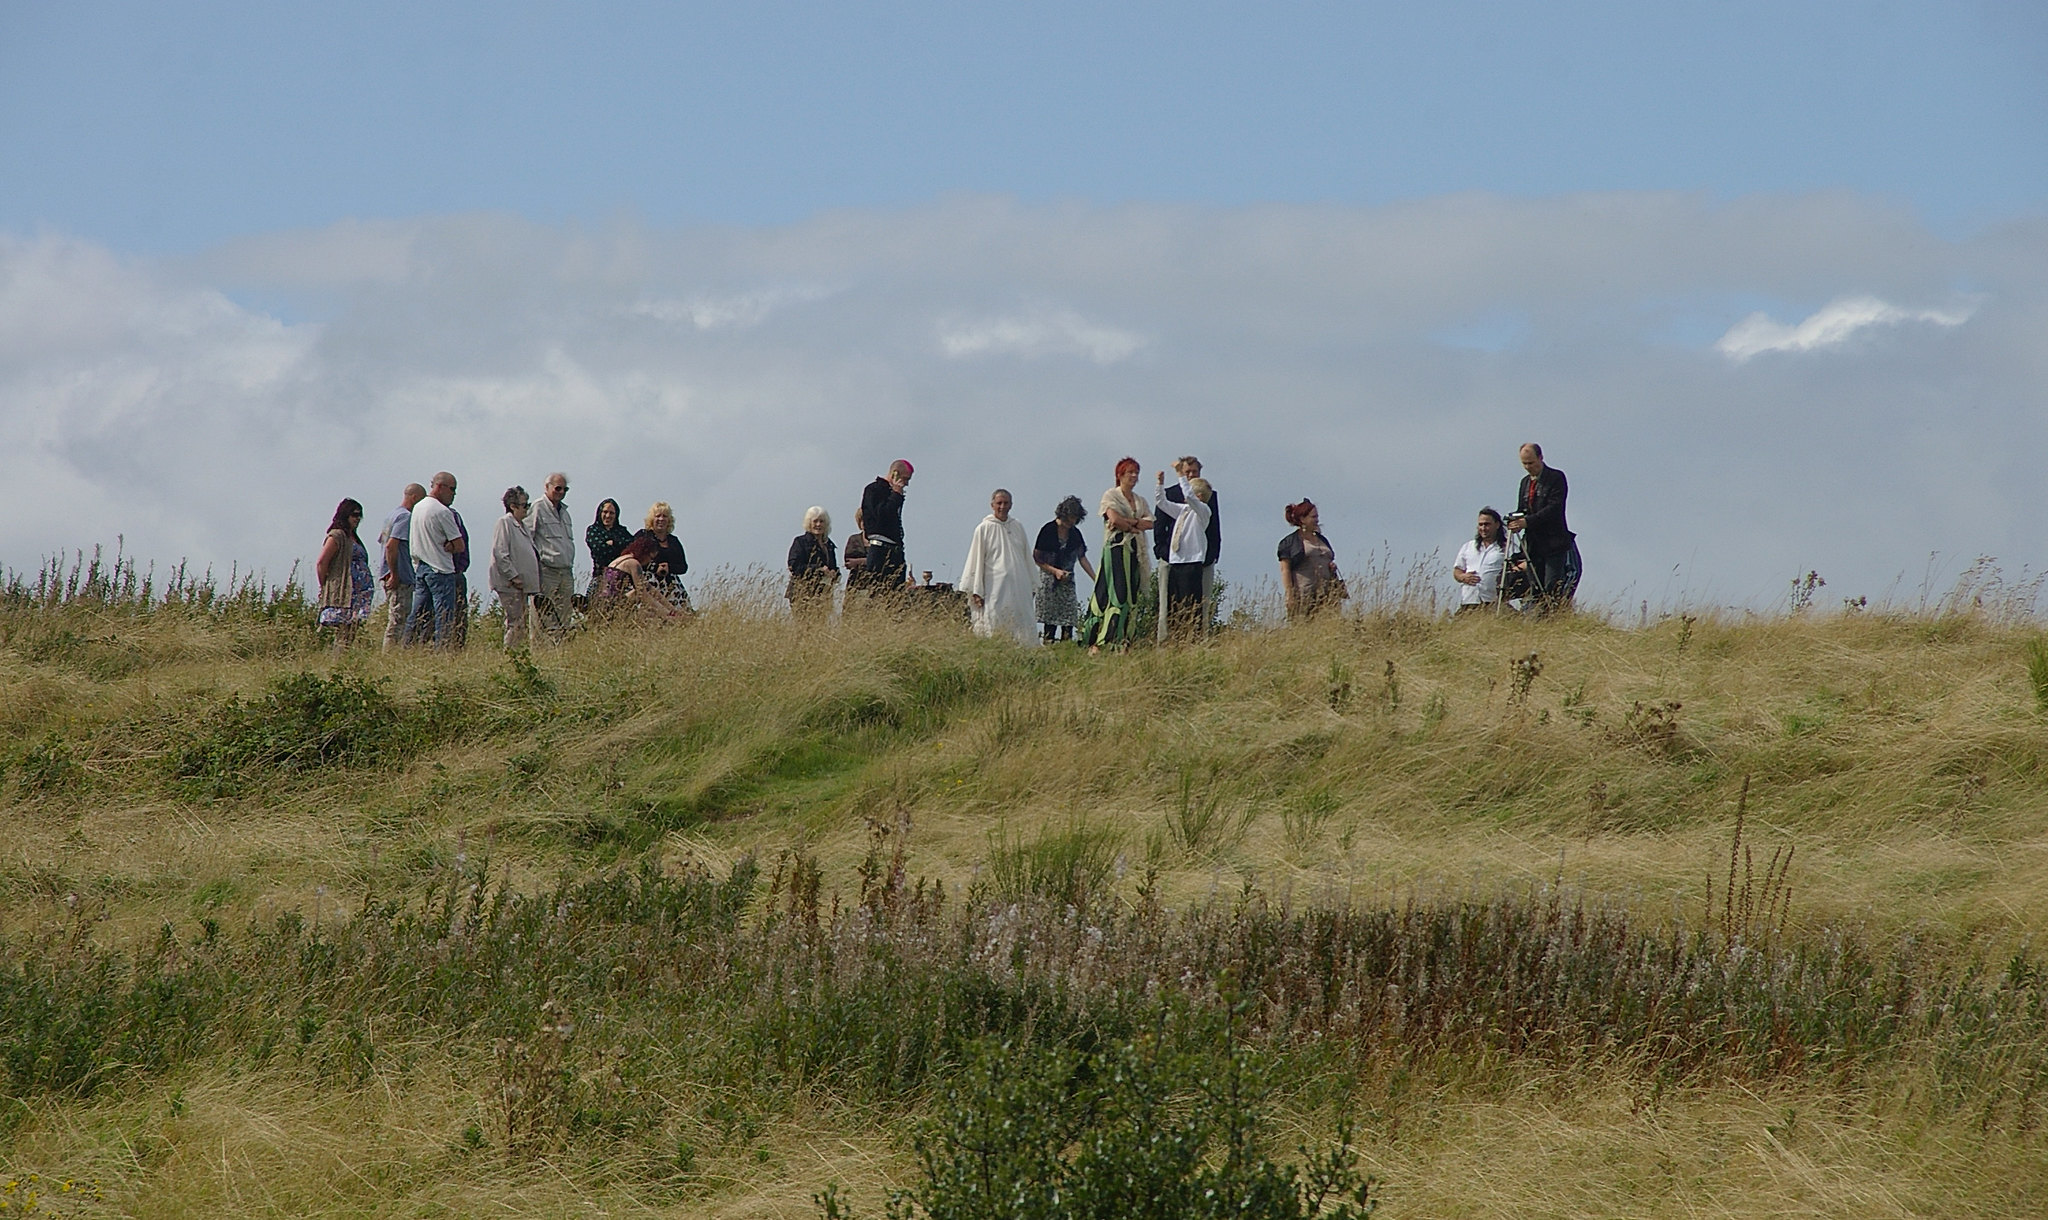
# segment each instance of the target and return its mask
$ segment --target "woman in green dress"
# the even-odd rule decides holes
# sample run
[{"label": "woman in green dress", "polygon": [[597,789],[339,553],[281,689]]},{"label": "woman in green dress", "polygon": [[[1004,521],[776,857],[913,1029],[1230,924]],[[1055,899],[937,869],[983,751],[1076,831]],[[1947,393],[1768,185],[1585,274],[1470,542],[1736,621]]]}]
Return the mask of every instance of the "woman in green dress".
[{"label": "woman in green dress", "polygon": [[1147,554],[1143,541],[1154,525],[1146,499],[1134,491],[1141,468],[1134,458],[1125,457],[1115,467],[1116,486],[1104,493],[1099,506],[1106,528],[1098,577],[1078,638],[1094,654],[1103,647],[1124,648],[1133,637],[1136,593],[1146,585]]}]

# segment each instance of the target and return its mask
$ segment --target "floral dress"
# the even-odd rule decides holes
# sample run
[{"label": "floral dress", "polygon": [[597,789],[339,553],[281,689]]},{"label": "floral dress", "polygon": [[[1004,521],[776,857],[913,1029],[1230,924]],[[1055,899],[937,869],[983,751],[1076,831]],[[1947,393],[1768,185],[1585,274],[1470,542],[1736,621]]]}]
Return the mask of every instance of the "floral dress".
[{"label": "floral dress", "polygon": [[359,542],[353,542],[349,565],[350,594],[348,606],[342,607],[328,607],[320,609],[318,621],[320,626],[347,626],[358,625],[368,620],[374,599],[376,586],[371,572],[366,548]]}]

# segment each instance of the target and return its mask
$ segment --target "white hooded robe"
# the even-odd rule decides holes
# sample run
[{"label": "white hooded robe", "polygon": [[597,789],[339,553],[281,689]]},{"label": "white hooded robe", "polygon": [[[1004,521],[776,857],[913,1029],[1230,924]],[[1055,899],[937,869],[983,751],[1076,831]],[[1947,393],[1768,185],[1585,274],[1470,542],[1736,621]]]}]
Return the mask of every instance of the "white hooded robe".
[{"label": "white hooded robe", "polygon": [[957,588],[963,593],[980,596],[985,604],[973,613],[973,628],[980,637],[1008,635],[1027,645],[1038,640],[1034,603],[1038,572],[1025,530],[1015,517],[999,522],[992,513],[976,527]]}]

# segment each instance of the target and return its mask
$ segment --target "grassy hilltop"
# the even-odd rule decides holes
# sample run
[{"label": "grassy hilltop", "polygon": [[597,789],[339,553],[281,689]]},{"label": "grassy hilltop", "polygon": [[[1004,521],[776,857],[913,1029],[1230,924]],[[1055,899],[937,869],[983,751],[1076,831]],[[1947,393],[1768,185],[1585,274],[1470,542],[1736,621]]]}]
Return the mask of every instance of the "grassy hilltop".
[{"label": "grassy hilltop", "polygon": [[1175,1063],[1245,1065],[1258,1079],[1262,1138],[1282,1161],[1347,1122],[1386,1216],[2038,1215],[2048,1210],[2048,961],[2031,946],[2048,919],[2048,654],[2031,622],[1979,609],[1608,621],[1449,621],[1388,606],[1307,628],[1230,630],[1208,644],[1101,658],[973,640],[952,623],[866,619],[807,634],[781,619],[763,581],[699,590],[707,612],[683,630],[603,632],[511,661],[480,622],[465,655],[330,653],[297,591],[174,580],[167,593],[103,571],[16,582],[0,599],[0,1182],[0,1216],[37,1187],[39,1209],[61,1215],[808,1215],[829,1181],[867,1215],[920,1176],[912,1142],[974,1102],[994,1044],[1026,1064],[1132,1044]]}]

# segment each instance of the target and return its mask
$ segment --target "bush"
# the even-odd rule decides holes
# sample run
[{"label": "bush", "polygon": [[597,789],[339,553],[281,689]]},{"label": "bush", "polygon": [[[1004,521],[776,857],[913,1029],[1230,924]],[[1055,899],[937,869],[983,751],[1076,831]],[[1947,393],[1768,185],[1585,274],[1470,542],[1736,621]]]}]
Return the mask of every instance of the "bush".
[{"label": "bush", "polygon": [[[1252,1064],[1236,1046],[1221,1062],[1164,1049],[1178,1038],[1118,1040],[1091,1054],[986,1041],[942,1098],[940,1112],[917,1136],[920,1184],[889,1202],[890,1220],[1254,1220],[1360,1220],[1374,1211],[1373,1179],[1359,1175],[1347,1131],[1320,1153],[1301,1148],[1302,1163],[1283,1167],[1262,1151],[1263,1095],[1253,1084]],[[827,1220],[846,1220],[851,1214],[831,1189],[816,1200]]]},{"label": "bush", "polygon": [[219,707],[172,755],[173,775],[188,786],[214,795],[239,791],[248,781],[263,774],[308,772],[331,766],[368,766],[400,761],[426,747],[460,734],[474,716],[463,693],[438,684],[409,706],[393,700],[381,682],[337,671],[325,677],[303,671],[275,679],[261,697],[246,701],[235,697]]}]

